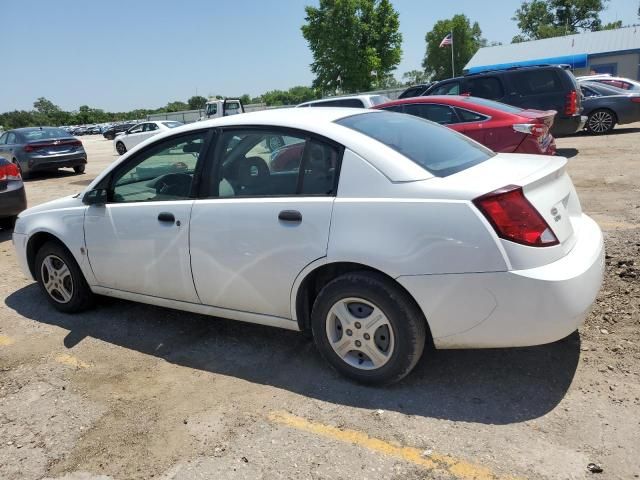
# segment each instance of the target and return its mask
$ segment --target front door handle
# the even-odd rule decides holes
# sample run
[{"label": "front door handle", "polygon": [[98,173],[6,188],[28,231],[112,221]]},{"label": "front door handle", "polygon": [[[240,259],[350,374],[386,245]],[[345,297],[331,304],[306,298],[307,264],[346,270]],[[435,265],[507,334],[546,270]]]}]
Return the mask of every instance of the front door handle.
[{"label": "front door handle", "polygon": [[175,223],[175,218],[173,214],[169,212],[162,212],[158,214],[158,221],[161,222],[171,223]]},{"label": "front door handle", "polygon": [[302,216],[300,212],[296,210],[284,210],[279,213],[278,218],[279,220],[289,222],[301,222],[302,220]]}]

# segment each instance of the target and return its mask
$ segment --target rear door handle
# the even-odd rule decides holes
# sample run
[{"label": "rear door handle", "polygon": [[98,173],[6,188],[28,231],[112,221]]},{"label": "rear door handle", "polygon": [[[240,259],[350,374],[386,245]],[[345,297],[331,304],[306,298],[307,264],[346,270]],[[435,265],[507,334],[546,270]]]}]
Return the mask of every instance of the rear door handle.
[{"label": "rear door handle", "polygon": [[301,222],[302,220],[302,216],[300,212],[296,210],[284,210],[279,213],[278,218],[278,219],[282,221],[293,222]]},{"label": "rear door handle", "polygon": [[169,212],[162,212],[158,214],[158,221],[163,222],[169,223],[173,223],[175,222],[175,218],[173,214]]}]

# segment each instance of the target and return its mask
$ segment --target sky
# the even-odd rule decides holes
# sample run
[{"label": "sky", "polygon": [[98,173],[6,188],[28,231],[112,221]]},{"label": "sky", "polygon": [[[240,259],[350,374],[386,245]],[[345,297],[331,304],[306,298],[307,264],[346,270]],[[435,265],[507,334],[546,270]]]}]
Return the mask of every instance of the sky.
[{"label": "sky", "polygon": [[[287,89],[296,85],[311,85],[313,77],[309,67],[313,57],[299,29],[305,18],[304,5],[317,5],[317,0],[108,0],[8,0],[2,3],[2,37],[3,67],[0,72],[0,112],[16,109],[31,109],[36,98],[44,96],[66,110],[76,110],[81,104],[112,111],[124,111],[136,108],[157,108],[175,100],[185,100],[194,95],[258,95],[272,89]],[[522,0],[391,0],[400,15],[400,29],[403,35],[403,58],[395,73],[399,79],[405,71],[420,68],[425,49],[425,35],[437,21],[461,12],[480,24],[484,38],[508,44],[518,30],[511,18]],[[611,0],[601,17],[605,23],[620,19],[626,24],[636,22],[638,0]]]}]

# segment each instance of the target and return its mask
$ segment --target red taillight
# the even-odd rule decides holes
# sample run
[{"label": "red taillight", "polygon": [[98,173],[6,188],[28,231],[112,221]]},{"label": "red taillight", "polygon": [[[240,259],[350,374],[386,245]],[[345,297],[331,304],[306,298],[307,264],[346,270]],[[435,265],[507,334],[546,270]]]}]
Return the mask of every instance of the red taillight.
[{"label": "red taillight", "polygon": [[557,245],[559,241],[544,219],[526,198],[520,186],[511,185],[474,199],[473,202],[492,225],[499,237],[508,240],[525,245],[539,247]]},{"label": "red taillight", "polygon": [[0,165],[0,181],[20,180],[21,178],[20,171],[17,165],[11,163],[9,164]]},{"label": "red taillight", "polygon": [[566,95],[564,114],[567,115],[574,115],[578,112],[577,97],[577,93],[574,89]]},{"label": "red taillight", "polygon": [[640,103],[640,97],[632,97],[631,100],[632,102],[636,103]]},{"label": "red taillight", "polygon": [[548,131],[548,127],[544,124],[532,124],[526,123],[528,124],[514,124],[513,129],[518,132],[529,134],[535,137],[542,137],[546,135]]}]

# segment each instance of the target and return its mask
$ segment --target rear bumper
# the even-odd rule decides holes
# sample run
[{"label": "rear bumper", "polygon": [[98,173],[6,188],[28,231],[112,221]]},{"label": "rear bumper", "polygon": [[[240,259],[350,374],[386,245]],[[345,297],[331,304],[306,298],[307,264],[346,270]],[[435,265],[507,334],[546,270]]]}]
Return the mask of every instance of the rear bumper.
[{"label": "rear bumper", "polygon": [[551,136],[549,140],[545,143],[541,144],[538,139],[530,135],[527,135],[520,145],[515,149],[513,153],[535,154],[542,155],[554,155],[556,152],[556,146],[555,139]]},{"label": "rear bumper", "polygon": [[84,150],[68,154],[51,156],[33,156],[21,161],[21,166],[25,172],[32,172],[57,169],[58,168],[73,167],[87,164],[87,158],[86,153]]},{"label": "rear bumper", "polygon": [[15,182],[8,182],[7,188],[4,190],[0,190],[0,219],[14,217],[27,208],[26,196],[24,186],[20,180]]},{"label": "rear bumper", "polygon": [[584,320],[600,289],[604,270],[604,244],[601,230],[593,220],[583,214],[577,233],[579,237],[573,249],[563,258],[550,264],[533,269],[488,273],[476,273],[457,275],[432,275],[399,277],[398,281],[411,293],[422,309],[429,324],[437,348],[483,348],[528,346],[549,343],[565,337],[577,329]]},{"label": "rear bumper", "polygon": [[577,132],[582,130],[586,121],[587,117],[580,115],[576,115],[569,117],[564,117],[556,116],[554,123],[551,130],[552,135],[557,136],[565,135],[569,135]]}]

